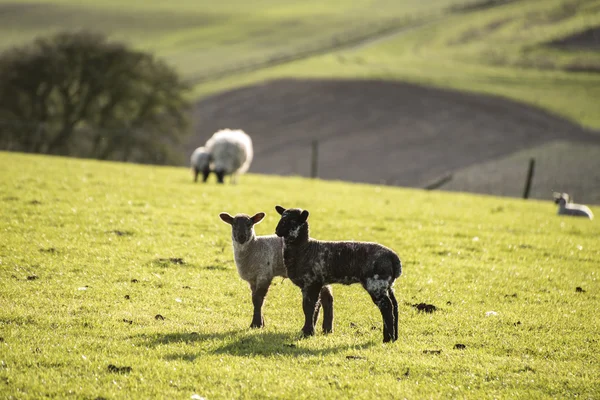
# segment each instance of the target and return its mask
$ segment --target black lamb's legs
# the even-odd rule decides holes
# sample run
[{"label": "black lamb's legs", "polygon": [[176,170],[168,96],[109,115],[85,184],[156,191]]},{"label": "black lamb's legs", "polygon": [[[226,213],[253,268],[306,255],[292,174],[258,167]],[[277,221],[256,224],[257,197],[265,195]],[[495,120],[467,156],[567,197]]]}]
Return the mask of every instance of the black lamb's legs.
[{"label": "black lamb's legs", "polygon": [[393,307],[394,327],[394,335],[393,339],[394,341],[398,339],[398,304],[392,287],[388,291],[388,295],[390,298],[392,302]]},{"label": "black lamb's legs", "polygon": [[302,301],[303,310],[305,317],[305,323],[302,329],[304,336],[310,336],[314,335],[314,318],[316,310],[317,303],[319,300],[319,293],[321,289],[321,285],[313,285],[302,289],[303,303]]},{"label": "black lamb's legs", "polygon": [[333,309],[333,296],[332,291],[330,286],[324,286],[320,292],[320,301],[322,305],[323,309],[323,323],[322,325],[324,333],[332,333],[333,331],[334,310]]},{"label": "black lamb's legs", "polygon": [[394,321],[394,310],[393,303],[387,291],[383,293],[370,293],[371,297],[374,302],[379,308],[382,316],[383,322],[383,342],[395,341],[397,336],[395,332]]}]

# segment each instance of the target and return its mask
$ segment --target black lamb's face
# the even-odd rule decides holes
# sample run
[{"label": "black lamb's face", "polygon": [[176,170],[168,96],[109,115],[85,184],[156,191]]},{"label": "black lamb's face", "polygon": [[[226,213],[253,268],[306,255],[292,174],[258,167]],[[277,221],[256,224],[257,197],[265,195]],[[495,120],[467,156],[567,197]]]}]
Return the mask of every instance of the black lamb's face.
[{"label": "black lamb's face", "polygon": [[233,217],[226,213],[221,213],[220,218],[225,222],[231,225],[232,229],[232,237],[234,241],[240,244],[246,243],[253,235],[253,226],[261,221],[265,217],[265,213],[260,212],[251,217],[244,214],[239,214]]},{"label": "black lamb's face", "polygon": [[277,236],[282,237],[292,237],[297,235],[300,227],[306,222],[309,214],[309,212],[305,210],[297,209],[284,209],[280,206],[276,206],[276,210],[282,216],[276,228],[275,232]]}]

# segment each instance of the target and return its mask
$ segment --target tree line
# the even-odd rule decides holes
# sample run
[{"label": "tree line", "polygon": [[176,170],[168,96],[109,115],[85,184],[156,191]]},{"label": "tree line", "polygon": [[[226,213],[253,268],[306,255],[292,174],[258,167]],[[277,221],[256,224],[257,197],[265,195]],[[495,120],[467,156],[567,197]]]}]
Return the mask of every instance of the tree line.
[{"label": "tree line", "polygon": [[85,31],[58,33],[52,36],[39,38],[28,44],[12,48],[0,54],[0,149],[5,150],[86,157],[101,159],[163,164],[178,163],[180,155],[175,149],[187,133],[189,102],[187,98],[189,88],[170,66],[150,53],[131,49],[121,43],[109,40],[102,34]]}]

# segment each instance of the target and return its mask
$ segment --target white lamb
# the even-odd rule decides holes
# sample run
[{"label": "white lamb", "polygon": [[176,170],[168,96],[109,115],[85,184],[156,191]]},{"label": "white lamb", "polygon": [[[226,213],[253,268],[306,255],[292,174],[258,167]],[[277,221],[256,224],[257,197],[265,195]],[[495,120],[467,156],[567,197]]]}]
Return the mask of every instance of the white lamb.
[{"label": "white lamb", "polygon": [[570,203],[570,199],[568,193],[554,193],[555,203],[559,205],[558,214],[559,215],[581,216],[589,218],[591,221],[593,218],[593,213],[587,206],[578,204]]},{"label": "white lamb", "polygon": [[223,183],[225,175],[231,175],[231,182],[235,183],[238,175],[245,173],[249,168],[253,158],[253,148],[251,139],[243,130],[236,130],[224,129],[214,133],[212,137],[206,142],[205,147],[211,156],[211,170],[215,172],[219,183]]},{"label": "white lamb", "polygon": [[190,161],[191,166],[194,176],[194,182],[197,182],[198,176],[201,171],[203,175],[203,182],[207,182],[206,181],[210,173],[210,169],[211,155],[204,147],[199,147],[192,153]]}]

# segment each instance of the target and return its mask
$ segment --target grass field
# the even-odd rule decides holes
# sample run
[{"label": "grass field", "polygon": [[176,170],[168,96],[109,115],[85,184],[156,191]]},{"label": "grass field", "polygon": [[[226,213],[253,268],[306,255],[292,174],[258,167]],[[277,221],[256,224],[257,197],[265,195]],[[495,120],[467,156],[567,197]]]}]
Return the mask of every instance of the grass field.
[{"label": "grass field", "polygon": [[[187,169],[144,166],[0,152],[0,398],[192,398],[194,393],[207,399],[234,398],[404,398],[599,398],[600,351],[598,306],[600,249],[598,221],[558,217],[552,203],[255,175],[243,176],[238,186],[194,185]],[[379,312],[359,286],[334,286],[336,319],[335,333],[301,340],[301,292],[287,280],[276,279],[266,300],[264,330],[250,330],[251,306],[249,288],[237,275],[232,258],[229,227],[218,220],[218,212],[267,212],[266,220],[257,226],[257,234],[271,234],[276,224],[275,204],[309,209],[313,237],[377,241],[396,249],[404,263],[404,273],[395,286],[400,305],[400,341],[383,346]],[[424,302],[439,308],[433,313],[418,312],[413,305]]]},{"label": "grass field", "polygon": [[170,61],[190,80],[218,70],[265,60],[282,53],[295,53],[311,48],[327,46],[338,36],[364,35],[392,24],[397,25],[421,15],[433,15],[450,6],[465,2],[460,0],[438,0],[434,4],[413,0],[394,1],[390,0],[359,0],[351,2],[340,0],[323,2],[315,0],[303,1],[288,1],[264,0],[248,2],[240,0],[230,0],[219,2],[201,2],[188,0],[166,3],[158,0],[125,2],[113,0],[99,2],[67,0],[23,1],[19,2],[0,0],[0,33],[3,38],[0,48],[29,40],[38,35],[62,29],[93,29],[105,32],[117,39],[124,40],[138,47],[151,50]]},{"label": "grass field", "polygon": [[501,96],[543,108],[579,124],[598,130],[600,126],[600,113],[597,106],[600,95],[600,54],[597,49],[562,49],[551,47],[548,43],[589,28],[600,26],[600,1],[527,0],[467,13],[453,13],[429,23],[365,45],[266,69],[197,85],[196,93],[203,95],[263,80],[281,77],[328,78],[399,80]]},{"label": "grass field", "polygon": [[[60,29],[91,28],[109,33],[113,37],[155,52],[169,61],[191,82],[196,82],[195,95],[201,97],[227,89],[280,77],[370,78],[408,81],[504,96],[544,108],[587,127],[600,128],[600,115],[597,104],[600,93],[600,55],[596,49],[580,49],[556,48],[547,44],[587,29],[600,26],[600,0],[527,0],[511,2],[481,0],[481,7],[464,7],[479,2],[456,0],[426,2],[415,0],[393,1],[285,1],[263,0],[249,3],[238,0],[219,2],[195,2],[190,0],[168,3],[153,1],[124,3],[113,0],[100,3],[69,0],[22,1],[18,3],[0,0],[0,34],[3,38],[0,48],[27,41],[36,36]],[[219,73],[244,69],[257,71],[234,73],[218,79]],[[347,45],[370,37],[375,39],[347,49]],[[294,60],[297,55],[305,58],[276,65],[280,60]]]}]

